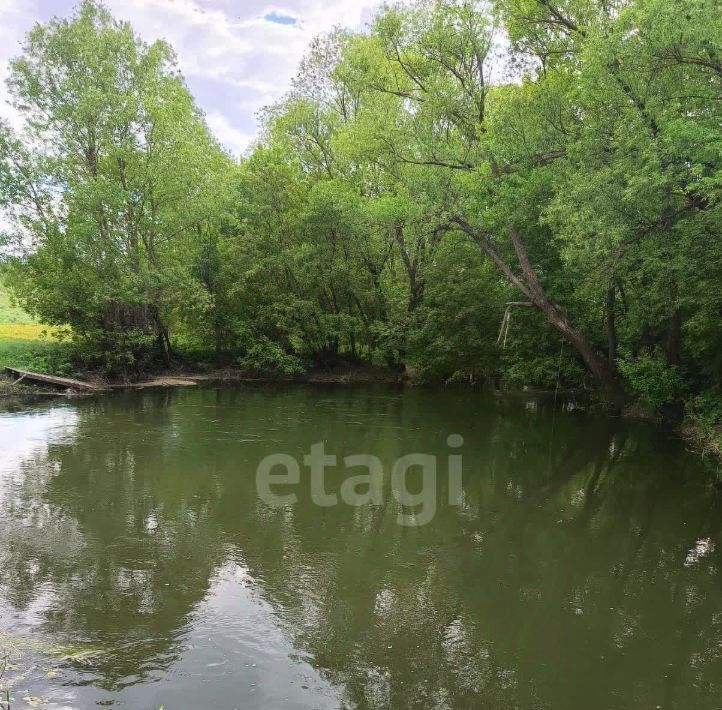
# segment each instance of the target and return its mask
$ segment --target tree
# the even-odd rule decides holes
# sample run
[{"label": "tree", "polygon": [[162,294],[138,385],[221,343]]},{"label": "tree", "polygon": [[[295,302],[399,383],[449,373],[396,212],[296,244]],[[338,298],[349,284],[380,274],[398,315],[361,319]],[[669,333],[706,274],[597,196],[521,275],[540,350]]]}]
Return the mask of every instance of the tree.
[{"label": "tree", "polygon": [[260,140],[241,165],[234,165],[211,137],[163,42],[146,46],[95,2],[82,3],[74,18],[34,29],[11,74],[11,91],[27,125],[21,137],[1,129],[1,197],[15,216],[16,236],[29,248],[11,269],[16,291],[27,305],[49,322],[70,324],[78,335],[108,350],[139,357],[152,339],[155,351],[169,355],[171,327],[185,344],[253,369],[289,372],[346,359],[411,368],[438,379],[486,376],[504,384],[585,386],[585,368],[615,409],[637,396],[661,410],[722,384],[722,247],[720,240],[721,7],[713,0],[420,0],[382,9],[365,33],[336,31],[313,42],[287,95],[264,112]]},{"label": "tree", "polygon": [[178,305],[199,298],[200,286],[187,269],[199,228],[215,211],[212,197],[230,162],[210,134],[177,69],[172,49],[162,41],[146,45],[134,35],[129,25],[115,21],[101,4],[85,0],[70,20],[57,20],[31,30],[21,56],[12,63],[8,85],[15,105],[25,120],[19,140],[3,130],[4,197],[15,217],[17,242],[25,248],[25,257],[16,262],[12,281],[25,306],[51,324],[70,324],[74,333],[104,350],[121,355],[121,360],[143,351],[148,340],[154,340],[167,363],[170,357],[169,327]]},{"label": "tree", "polygon": [[[616,407],[625,399],[614,356],[603,353],[597,335],[577,325],[588,319],[574,301],[604,258],[611,262],[630,245],[644,243],[715,204],[705,190],[715,190],[718,163],[708,155],[706,165],[696,161],[690,141],[692,135],[713,146],[718,143],[719,100],[715,91],[719,26],[693,4],[658,2],[612,3],[581,0],[557,6],[545,0],[500,1],[496,7],[511,36],[513,66],[524,67],[521,81],[499,85],[500,70],[494,56],[494,19],[473,3],[430,3],[387,9],[377,18],[371,36],[359,38],[346,58],[347,69],[361,85],[396,102],[401,121],[372,121],[374,136],[390,163],[422,165],[432,171],[449,170],[457,174],[458,200],[444,203],[448,227],[468,234],[508,280],[573,346]],[[597,297],[609,303],[618,286],[612,272]],[[570,259],[571,253],[595,253],[581,272]],[[668,335],[670,362],[678,361],[678,335]],[[670,307],[670,327],[679,331],[679,308]],[[690,95],[681,90],[689,73]],[[616,353],[616,330],[608,341]],[[607,328],[617,329],[610,310]],[[582,200],[569,200],[574,191],[585,196]],[[683,26],[681,35],[670,31]]]}]

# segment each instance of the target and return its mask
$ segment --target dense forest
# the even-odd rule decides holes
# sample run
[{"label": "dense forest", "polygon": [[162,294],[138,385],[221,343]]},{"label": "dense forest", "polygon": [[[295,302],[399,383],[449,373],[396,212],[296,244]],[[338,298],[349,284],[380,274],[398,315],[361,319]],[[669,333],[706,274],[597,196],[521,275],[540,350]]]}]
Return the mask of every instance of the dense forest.
[{"label": "dense forest", "polygon": [[8,95],[25,122],[18,132],[0,124],[0,199],[5,215],[3,278],[22,306],[44,322],[64,328],[82,362],[118,374],[171,363],[189,354],[254,371],[292,373],[342,362],[362,362],[410,371],[424,381],[487,380],[504,387],[583,387],[597,391],[616,409],[633,400],[656,412],[688,412],[711,426],[722,419],[722,7],[717,0],[425,0],[383,8],[363,32],[336,31],[313,42],[286,97],[263,111],[259,139],[239,162],[212,136],[180,73],[172,49],[161,40],[148,45],[98,3],[84,0],[70,17],[34,27],[9,71]]}]

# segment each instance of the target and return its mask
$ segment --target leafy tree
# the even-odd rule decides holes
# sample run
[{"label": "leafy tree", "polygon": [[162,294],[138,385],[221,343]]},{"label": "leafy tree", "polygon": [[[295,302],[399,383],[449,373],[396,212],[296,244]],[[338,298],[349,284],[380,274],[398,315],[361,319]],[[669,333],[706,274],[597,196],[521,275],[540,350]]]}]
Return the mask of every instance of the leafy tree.
[{"label": "leafy tree", "polygon": [[13,261],[10,279],[23,303],[48,322],[71,325],[75,334],[112,362],[137,362],[151,353],[170,357],[171,331],[186,350],[198,349],[251,370],[291,372],[345,360],[414,368],[426,379],[491,379],[505,386],[587,386],[590,376],[615,409],[633,398],[665,412],[687,400],[704,403],[705,422],[722,385],[722,245],[720,241],[722,8],[713,0],[425,0],[382,8],[366,32],[335,31],[313,42],[287,95],[263,113],[260,140],[239,166],[215,142],[178,73],[168,45],[143,43],[96,2],[84,1],[73,18],[34,28],[9,77],[11,93],[26,122],[21,136],[0,128],[0,193],[26,252]]},{"label": "leafy tree", "polygon": [[170,357],[169,329],[179,305],[200,299],[202,290],[187,268],[200,227],[215,210],[213,195],[229,162],[209,132],[177,69],[171,48],[161,41],[147,46],[136,37],[128,24],[116,22],[102,5],[85,0],[70,20],[55,20],[31,30],[22,55],[12,63],[9,86],[14,103],[25,120],[19,140],[3,127],[3,195],[15,217],[17,241],[28,250],[12,274],[12,283],[26,306],[49,323],[70,325],[76,335],[113,354],[118,364],[146,349],[148,341],[155,341],[167,362]]}]

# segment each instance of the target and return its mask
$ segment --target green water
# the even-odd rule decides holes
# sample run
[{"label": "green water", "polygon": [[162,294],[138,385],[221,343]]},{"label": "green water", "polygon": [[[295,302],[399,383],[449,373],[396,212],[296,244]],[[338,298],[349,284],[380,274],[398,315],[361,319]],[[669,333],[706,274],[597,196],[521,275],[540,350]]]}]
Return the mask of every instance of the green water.
[{"label": "green water", "polygon": [[[145,392],[16,408],[0,413],[0,645],[10,649],[12,664],[0,684],[12,684],[13,709],[38,703],[60,708],[270,709],[354,708],[614,710],[619,709],[709,710],[722,707],[722,497],[710,484],[703,463],[664,433],[644,425],[582,415],[529,402],[496,400],[477,392],[362,388],[240,387]],[[256,466],[265,456],[282,451],[300,460],[320,440],[333,455],[374,454],[385,464],[382,503],[318,507],[312,500],[304,466],[295,504],[271,508],[256,495]],[[415,452],[437,456],[437,510],[428,525],[403,527],[387,472],[398,457]],[[464,436],[462,505],[448,506],[447,435]],[[335,491],[352,471],[329,469],[325,489]],[[419,469],[409,471],[409,488],[421,482]]]}]

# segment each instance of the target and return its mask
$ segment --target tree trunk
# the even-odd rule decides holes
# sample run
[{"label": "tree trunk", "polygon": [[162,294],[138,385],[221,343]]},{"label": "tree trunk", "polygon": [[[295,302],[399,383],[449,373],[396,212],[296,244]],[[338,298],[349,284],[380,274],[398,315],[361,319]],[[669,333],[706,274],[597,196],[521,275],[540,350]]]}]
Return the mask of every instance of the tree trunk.
[{"label": "tree trunk", "polygon": [[409,253],[405,239],[402,225],[396,225],[394,232],[394,237],[398,246],[401,258],[407,273],[409,284],[409,295],[407,307],[408,312],[411,313],[417,309],[421,301],[424,289],[423,280],[418,279],[418,250],[416,256],[412,259]]},{"label": "tree trunk", "polygon": [[159,333],[158,338],[159,344],[164,365],[167,367],[169,367],[171,363],[171,351],[170,344],[167,332],[163,331],[164,332]]},{"label": "tree trunk", "polygon": [[216,363],[220,365],[223,357],[224,341],[224,334],[222,325],[217,317],[214,324],[215,346],[215,355]]},{"label": "tree trunk", "polygon": [[666,361],[669,366],[678,366],[681,362],[681,339],[682,319],[681,310],[677,307],[673,312],[671,318],[667,337],[666,348]]},{"label": "tree trunk", "polygon": [[546,316],[549,322],[566,337],[569,342],[574,346],[589,370],[601,384],[606,398],[617,409],[621,409],[626,401],[619,376],[615,369],[597,350],[584,334],[571,324],[560,306],[549,299],[541,286],[528,256],[524,242],[517,227],[513,225],[510,230],[512,242],[526,283],[530,291],[531,300]]},{"label": "tree trunk", "polygon": [[617,341],[616,326],[616,287],[613,283],[607,291],[607,301],[606,305],[607,313],[608,358],[609,363],[611,367],[616,368]]},{"label": "tree trunk", "polygon": [[625,402],[625,397],[619,375],[604,356],[600,354],[586,336],[570,323],[562,307],[549,299],[539,282],[518,228],[512,224],[510,231],[512,243],[522,272],[519,276],[498,253],[487,235],[461,218],[453,218],[452,222],[475,239],[484,254],[490,258],[500,270],[529,300],[536,307],[543,312],[550,324],[560,332],[575,348],[588,369],[601,385],[605,397],[616,410],[621,410]]},{"label": "tree trunk", "polygon": [[626,401],[618,374],[606,359],[600,354],[589,340],[567,320],[566,316],[561,313],[559,307],[549,301],[549,304],[539,306],[551,324],[564,335],[569,342],[574,346],[587,367],[602,386],[606,399],[617,409],[621,409]]},{"label": "tree trunk", "polygon": [[418,279],[414,272],[412,276],[410,273],[410,291],[408,305],[408,312],[411,313],[415,312],[418,308],[422,300],[425,286],[424,282]]},{"label": "tree trunk", "polygon": [[157,327],[157,340],[158,344],[164,364],[167,367],[171,366],[172,352],[168,329],[161,320],[160,315],[157,314],[155,319]]}]

